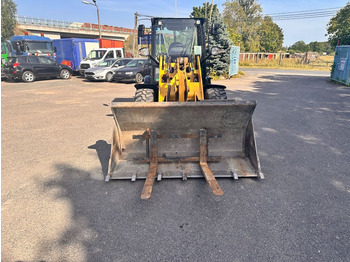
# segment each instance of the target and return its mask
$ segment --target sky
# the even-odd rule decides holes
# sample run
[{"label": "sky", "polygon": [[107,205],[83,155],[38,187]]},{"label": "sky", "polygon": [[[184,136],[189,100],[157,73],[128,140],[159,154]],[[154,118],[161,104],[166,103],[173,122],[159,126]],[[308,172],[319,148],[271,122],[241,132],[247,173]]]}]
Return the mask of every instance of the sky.
[{"label": "sky", "polygon": [[[134,12],[144,15],[166,17],[175,17],[175,2],[177,17],[188,17],[192,11],[193,6],[202,6],[205,0],[133,0],[96,0],[99,8],[101,24],[130,28],[134,28]],[[91,5],[83,4],[81,0],[14,0],[17,5],[18,16],[34,17],[37,18],[73,22],[80,22],[97,23],[96,8]],[[326,41],[326,27],[331,17],[325,17],[323,18],[303,19],[297,20],[275,21],[282,29],[284,33],[284,46],[289,46],[296,42],[301,40],[307,43],[314,41]],[[344,7],[349,0],[279,0],[260,0],[256,1],[261,5],[264,14],[320,9],[340,7]],[[218,5],[220,11],[222,11],[225,0],[214,0],[214,3]],[[148,21],[139,21],[147,25]],[[212,1],[206,0],[210,3]]]}]

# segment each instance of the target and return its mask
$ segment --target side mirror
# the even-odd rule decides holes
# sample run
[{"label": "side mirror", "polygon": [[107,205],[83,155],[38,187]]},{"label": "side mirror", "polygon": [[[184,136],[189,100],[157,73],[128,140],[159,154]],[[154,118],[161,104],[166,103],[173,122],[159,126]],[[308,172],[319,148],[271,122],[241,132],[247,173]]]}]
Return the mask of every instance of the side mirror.
[{"label": "side mirror", "polygon": [[147,47],[143,47],[145,48],[141,48],[139,51],[139,55],[142,56],[149,56],[149,48]]},{"label": "side mirror", "polygon": [[223,53],[224,51],[224,50],[218,47],[215,46],[211,48],[211,55],[215,56]]},{"label": "side mirror", "polygon": [[57,49],[55,45],[54,48],[54,52],[57,53]]},{"label": "side mirror", "polygon": [[145,31],[145,25],[142,24],[138,26],[138,38],[140,38],[144,35]]},{"label": "side mirror", "polygon": [[211,27],[210,33],[213,35],[217,35],[218,33],[219,28],[219,24],[217,23],[213,23]]}]

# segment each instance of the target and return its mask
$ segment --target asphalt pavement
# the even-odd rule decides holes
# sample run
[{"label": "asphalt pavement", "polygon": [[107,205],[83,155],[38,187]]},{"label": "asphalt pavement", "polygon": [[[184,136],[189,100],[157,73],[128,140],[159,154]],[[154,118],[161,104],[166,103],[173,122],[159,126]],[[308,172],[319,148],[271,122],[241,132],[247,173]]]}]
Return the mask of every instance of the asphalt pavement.
[{"label": "asphalt pavement", "polygon": [[325,261],[350,261],[350,88],[330,82],[329,76],[295,71],[247,71],[245,77],[215,82],[227,85],[228,98],[239,97],[250,100],[256,100],[258,104],[253,117],[259,155],[265,180],[249,179],[217,179],[225,194],[217,197],[211,193],[204,179],[190,179],[186,181],[171,179],[155,182],[151,200],[140,200],[144,180],[103,182],[107,171],[114,123],[109,106],[115,97],[129,102],[134,93],[133,84],[91,82],[75,77],[69,80],[44,80],[31,83],[2,82],[1,178],[2,224],[2,261],[209,261]]}]

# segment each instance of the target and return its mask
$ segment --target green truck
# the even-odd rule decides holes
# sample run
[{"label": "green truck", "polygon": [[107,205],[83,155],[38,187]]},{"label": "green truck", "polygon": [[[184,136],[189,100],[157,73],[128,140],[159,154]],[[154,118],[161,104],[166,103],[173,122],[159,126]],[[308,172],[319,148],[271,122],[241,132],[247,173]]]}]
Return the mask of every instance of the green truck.
[{"label": "green truck", "polygon": [[4,78],[5,76],[3,72],[3,67],[6,62],[7,62],[8,58],[9,52],[6,41],[5,40],[1,35],[1,78]]}]

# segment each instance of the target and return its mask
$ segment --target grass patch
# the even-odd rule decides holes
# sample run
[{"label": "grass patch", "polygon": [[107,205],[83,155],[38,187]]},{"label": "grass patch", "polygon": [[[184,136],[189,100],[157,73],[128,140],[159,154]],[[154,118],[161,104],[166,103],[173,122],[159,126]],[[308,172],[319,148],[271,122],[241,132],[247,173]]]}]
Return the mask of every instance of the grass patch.
[{"label": "grass patch", "polygon": [[245,73],[243,71],[239,71],[238,74],[234,75],[230,77],[229,76],[228,74],[223,74],[219,75],[214,72],[213,71],[210,75],[211,79],[215,81],[216,80],[221,80],[231,78],[239,78],[245,76]]},{"label": "grass patch", "polygon": [[304,63],[304,58],[291,58],[279,60],[280,59],[259,59],[258,61],[252,60],[243,60],[239,61],[239,66],[243,68],[264,68],[283,69],[306,70],[329,71],[331,70],[332,65],[334,57],[332,56],[321,56],[319,57],[310,59],[309,63]]}]

